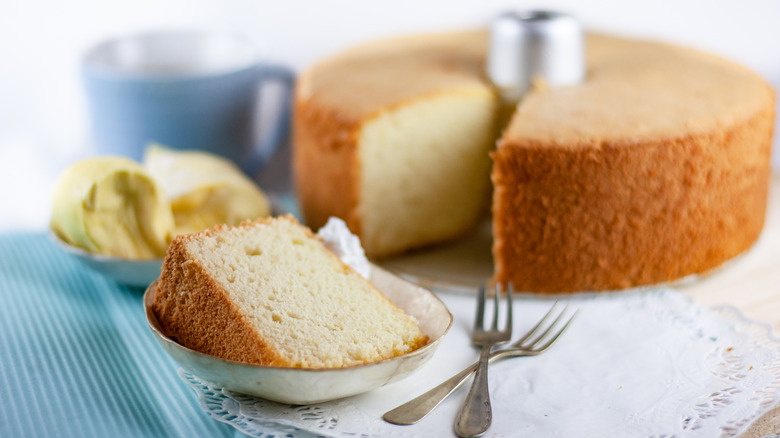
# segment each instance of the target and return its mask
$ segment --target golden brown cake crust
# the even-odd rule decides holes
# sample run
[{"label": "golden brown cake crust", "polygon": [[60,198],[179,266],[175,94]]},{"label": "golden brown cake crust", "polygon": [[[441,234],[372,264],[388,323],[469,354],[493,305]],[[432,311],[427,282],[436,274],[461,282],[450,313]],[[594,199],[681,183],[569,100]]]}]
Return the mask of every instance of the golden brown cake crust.
[{"label": "golden brown cake crust", "polygon": [[424,96],[451,92],[452,90],[489,87],[484,74],[485,50],[488,40],[487,33],[480,30],[408,36],[374,42],[347,50],[315,65],[302,74],[296,85],[296,97],[299,104],[312,103],[331,112],[327,114],[341,126],[355,127],[379,113]]},{"label": "golden brown cake crust", "polygon": [[317,229],[324,225],[331,216],[341,217],[346,222],[353,233],[360,235],[361,222],[357,210],[359,191],[359,165],[356,149],[357,145],[356,128],[328,109],[318,106],[316,102],[305,102],[297,99],[295,103],[295,122],[293,126],[293,135],[296,146],[294,152],[293,166],[298,199],[307,225],[313,229]]},{"label": "golden brown cake crust", "polygon": [[736,64],[702,52],[654,42],[633,41],[594,35],[588,38],[588,76],[583,84],[566,88],[532,91],[521,103],[494,154],[493,174],[494,194],[493,208],[495,280],[513,283],[518,290],[545,292],[618,289],[670,281],[710,270],[751,247],[763,227],[770,173],[770,155],[774,117],[774,92],[758,76]]},{"label": "golden brown cake crust", "polygon": [[574,86],[532,90],[520,103],[502,138],[503,142],[522,141],[543,141],[555,147],[597,147],[604,142],[628,145],[669,138],[716,133],[747,121],[774,103],[774,93],[765,82],[754,73],[735,63],[710,54],[687,48],[657,42],[633,40],[590,34],[587,39],[587,73],[584,81]]},{"label": "golden brown cake crust", "polygon": [[[279,366],[286,366],[279,356],[253,329],[251,325],[230,300],[218,284],[196,263],[187,254],[186,245],[188,240],[195,239],[197,235],[181,235],[174,238],[164,262],[152,305],[152,309],[165,332],[180,343],[194,350],[226,359]],[[227,226],[222,225],[203,232],[210,235],[215,234]]]},{"label": "golden brown cake crust", "polygon": [[748,249],[758,237],[763,226],[770,172],[769,161],[774,114],[772,105],[750,120],[717,133],[634,144],[606,144],[599,147],[552,148],[544,143],[527,143],[520,147],[499,147],[494,154],[494,254],[497,282],[511,282],[517,290],[546,292],[617,289],[671,281],[692,274],[705,272]]}]

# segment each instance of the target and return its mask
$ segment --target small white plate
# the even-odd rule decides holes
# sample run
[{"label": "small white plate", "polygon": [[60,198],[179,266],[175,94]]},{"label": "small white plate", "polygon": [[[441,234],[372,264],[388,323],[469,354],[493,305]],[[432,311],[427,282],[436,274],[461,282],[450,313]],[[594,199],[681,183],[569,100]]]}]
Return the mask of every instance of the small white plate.
[{"label": "small white plate", "polygon": [[168,337],[157,320],[151,306],[156,288],[156,282],[149,286],[144,296],[144,303],[148,325],[167,353],[185,370],[222,388],[283,403],[300,405],[324,402],[363,393],[407,377],[430,359],[452,325],[453,317],[442,301],[431,292],[408,282],[372,264],[370,280],[380,291],[398,307],[417,319],[423,333],[429,337],[428,344],[404,355],[378,362],[341,368],[313,369],[271,367],[226,360],[186,348]]},{"label": "small white plate", "polygon": [[63,241],[54,233],[50,232],[50,236],[56,245],[90,268],[113,279],[118,283],[124,285],[139,288],[145,288],[160,276],[163,259],[139,260],[125,259],[90,253],[83,249],[71,245]]}]

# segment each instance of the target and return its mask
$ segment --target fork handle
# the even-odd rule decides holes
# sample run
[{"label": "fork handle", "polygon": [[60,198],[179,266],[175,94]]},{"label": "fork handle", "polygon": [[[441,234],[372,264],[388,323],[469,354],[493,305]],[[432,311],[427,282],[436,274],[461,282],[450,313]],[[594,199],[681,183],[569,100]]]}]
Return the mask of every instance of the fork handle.
[{"label": "fork handle", "polygon": [[[387,412],[383,415],[383,419],[388,422],[399,425],[411,425],[417,423],[431,412],[465,382],[476,369],[479,362],[475,362],[457,374],[423,394]],[[488,361],[490,363],[504,358],[536,355],[536,352],[518,348],[511,348],[509,349],[493,351],[490,355]]]},{"label": "fork handle", "polygon": [[449,379],[423,394],[387,412],[383,416],[384,420],[397,425],[409,425],[414,424],[423,418],[435,408],[466,381],[470,375],[474,372],[478,364],[476,361],[471,365]]},{"label": "fork handle", "polygon": [[491,344],[487,344],[483,346],[473,382],[464,402],[458,414],[455,426],[455,431],[457,435],[463,438],[478,437],[484,434],[489,427],[492,421],[492,410],[490,402],[487,375]]}]

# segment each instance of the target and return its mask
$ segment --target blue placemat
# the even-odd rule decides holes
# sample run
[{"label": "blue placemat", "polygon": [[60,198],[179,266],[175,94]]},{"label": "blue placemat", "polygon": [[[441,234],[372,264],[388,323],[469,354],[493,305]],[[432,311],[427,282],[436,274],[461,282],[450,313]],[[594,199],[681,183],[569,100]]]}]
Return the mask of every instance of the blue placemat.
[{"label": "blue placemat", "polygon": [[146,324],[142,302],[142,291],[120,286],[111,280],[87,269],[55,246],[44,233],[16,233],[0,235],[0,437],[156,437],[235,436],[235,430],[210,418],[200,407],[193,392],[177,376],[177,367],[156,342]]}]

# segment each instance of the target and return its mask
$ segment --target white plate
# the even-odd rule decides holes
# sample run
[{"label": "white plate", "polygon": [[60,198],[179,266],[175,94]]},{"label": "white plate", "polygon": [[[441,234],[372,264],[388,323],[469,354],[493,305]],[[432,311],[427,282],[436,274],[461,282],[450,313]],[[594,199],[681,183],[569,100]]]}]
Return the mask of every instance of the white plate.
[{"label": "white plate", "polygon": [[363,393],[407,377],[430,359],[452,324],[453,318],[446,306],[432,292],[412,284],[372,264],[370,280],[389,299],[397,306],[417,319],[423,333],[429,337],[428,344],[407,354],[378,362],[348,367],[331,369],[311,369],[271,367],[226,360],[186,348],[168,337],[164,332],[151,308],[157,282],[149,286],[144,296],[144,302],[148,325],[166,352],[185,370],[205,380],[229,390],[288,404],[308,404],[324,402]]},{"label": "white plate", "polygon": [[50,231],[49,235],[56,245],[75,258],[90,268],[113,279],[118,283],[124,285],[139,288],[145,288],[160,276],[163,259],[141,260],[125,259],[90,253],[80,248],[70,245],[62,240],[54,233]]}]

